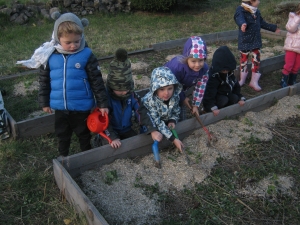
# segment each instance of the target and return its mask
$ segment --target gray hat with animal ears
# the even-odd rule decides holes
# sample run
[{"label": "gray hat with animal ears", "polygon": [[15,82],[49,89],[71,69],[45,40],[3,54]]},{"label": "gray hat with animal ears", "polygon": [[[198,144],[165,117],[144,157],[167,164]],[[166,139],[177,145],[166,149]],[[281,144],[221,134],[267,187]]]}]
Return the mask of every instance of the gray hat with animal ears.
[{"label": "gray hat with animal ears", "polygon": [[60,14],[60,12],[56,11],[52,13],[51,16],[55,21],[56,19],[54,26],[54,35],[55,41],[59,42],[58,35],[57,37],[57,32],[59,25],[63,22],[70,21],[75,23],[84,30],[84,27],[88,26],[89,22],[86,18],[83,18],[81,21],[75,14],[71,13]]}]

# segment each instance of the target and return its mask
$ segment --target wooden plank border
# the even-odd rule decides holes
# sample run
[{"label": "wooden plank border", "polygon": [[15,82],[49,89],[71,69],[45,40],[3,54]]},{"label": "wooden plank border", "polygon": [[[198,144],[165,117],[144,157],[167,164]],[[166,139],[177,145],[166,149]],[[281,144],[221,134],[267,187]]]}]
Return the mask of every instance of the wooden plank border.
[{"label": "wooden plank border", "polygon": [[[153,142],[150,135],[142,134],[138,135],[124,140],[122,140],[122,146],[118,149],[113,149],[108,145],[82,152],[66,157],[67,161],[65,168],[72,176],[76,176],[81,173],[96,166],[99,166],[110,163],[119,158],[132,158],[150,153]],[[270,106],[275,101],[290,95],[290,87],[287,87],[247,100],[244,106],[242,107],[237,104],[221,109],[219,114],[216,118],[211,112],[200,116],[201,119],[205,126],[214,123],[215,123],[223,119],[243,114],[249,111],[259,111]],[[195,118],[190,118],[177,124],[176,129],[180,137],[183,138],[192,132],[200,126]],[[159,143],[161,148],[168,146],[170,142],[167,141]],[[295,85],[293,88],[299,89]],[[300,82],[298,86],[300,89]]]}]

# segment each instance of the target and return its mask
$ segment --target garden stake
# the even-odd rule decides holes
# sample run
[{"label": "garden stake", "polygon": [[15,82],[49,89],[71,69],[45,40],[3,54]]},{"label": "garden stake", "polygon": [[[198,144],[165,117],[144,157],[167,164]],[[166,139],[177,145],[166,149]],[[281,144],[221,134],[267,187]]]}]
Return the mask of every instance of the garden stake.
[{"label": "garden stake", "polygon": [[155,167],[159,168],[160,169],[161,167],[160,158],[158,146],[158,141],[155,140],[153,144],[152,145],[152,150],[154,155],[155,163]]},{"label": "garden stake", "polygon": [[[185,156],[186,161],[189,166],[190,164],[190,160],[188,156],[183,147],[182,146],[181,150]],[[172,132],[175,137],[175,138],[179,139],[178,135],[176,131],[173,127],[170,127],[171,132]]]},{"label": "garden stake", "polygon": [[[210,147],[211,143],[212,142],[218,141],[217,140],[217,138],[211,133],[209,131],[204,125],[201,120],[199,115],[195,113],[194,114],[192,113],[194,115],[199,123],[202,127],[203,129],[206,133],[208,137],[208,144]],[[185,102],[187,106],[190,110],[192,112],[192,108],[189,103]]]}]

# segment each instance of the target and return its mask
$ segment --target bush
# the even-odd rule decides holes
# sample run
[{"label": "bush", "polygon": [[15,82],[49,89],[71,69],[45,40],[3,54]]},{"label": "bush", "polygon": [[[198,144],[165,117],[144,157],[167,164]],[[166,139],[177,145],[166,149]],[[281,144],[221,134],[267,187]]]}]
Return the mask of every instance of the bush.
[{"label": "bush", "polygon": [[192,8],[198,8],[199,6],[203,6],[203,4],[208,4],[210,0],[131,0],[132,8],[137,10],[150,11],[150,12],[157,11],[169,11],[172,9],[185,7]]},{"label": "bush", "polygon": [[178,5],[181,9],[183,7],[192,8],[199,8],[204,7],[209,5],[209,0],[177,0]]},{"label": "bush", "polygon": [[149,11],[168,11],[176,6],[177,2],[177,0],[131,0],[131,3],[133,8],[138,10]]}]

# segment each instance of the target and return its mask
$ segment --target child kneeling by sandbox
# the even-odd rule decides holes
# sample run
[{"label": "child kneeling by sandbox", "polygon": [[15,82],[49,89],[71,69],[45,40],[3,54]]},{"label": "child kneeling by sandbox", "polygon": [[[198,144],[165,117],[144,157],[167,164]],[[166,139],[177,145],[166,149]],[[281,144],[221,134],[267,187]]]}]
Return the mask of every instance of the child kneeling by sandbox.
[{"label": "child kneeling by sandbox", "polygon": [[147,134],[151,133],[152,140],[161,142],[164,136],[170,141],[181,151],[183,146],[182,142],[173,135],[170,129],[173,129],[179,118],[180,113],[180,109],[179,102],[180,98],[179,95],[182,89],[182,85],[178,82],[176,78],[170,69],[166,67],[158,67],[153,70],[151,77],[150,91],[142,98],[142,102],[138,111],[139,111],[141,118],[141,123],[147,127]]},{"label": "child kneeling by sandbox", "polygon": [[209,77],[204,95],[203,102],[203,107],[206,112],[213,112],[214,116],[217,116],[219,113],[221,108],[238,103],[242,107],[245,103],[245,98],[240,92],[241,88],[239,82],[237,81],[233,72],[236,68],[236,61],[234,56],[227,46],[220,46],[215,52],[212,59],[212,64],[209,71]]}]

